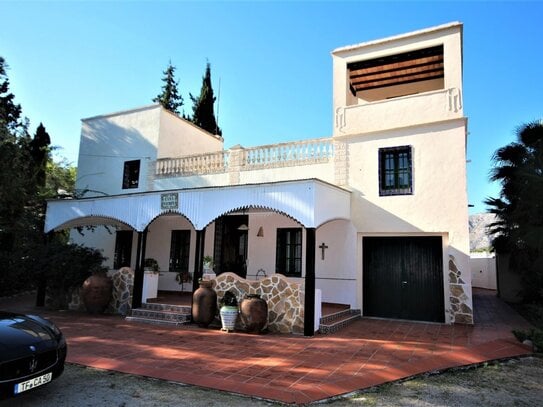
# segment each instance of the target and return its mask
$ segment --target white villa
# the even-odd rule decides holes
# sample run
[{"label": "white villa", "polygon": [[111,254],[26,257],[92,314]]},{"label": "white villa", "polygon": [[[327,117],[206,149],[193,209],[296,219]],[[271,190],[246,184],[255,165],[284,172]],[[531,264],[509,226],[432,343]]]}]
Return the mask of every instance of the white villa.
[{"label": "white villa", "polygon": [[[463,114],[462,87],[462,24],[457,22],[396,36],[333,50],[333,132],[332,137],[261,146],[224,148],[222,137],[208,133],[157,105],[83,119],[76,189],[87,191],[83,198],[48,201],[45,232],[89,225],[97,226],[81,235],[72,231],[72,241],[102,249],[111,272],[127,265],[134,270],[132,308],[139,308],[149,295],[144,293],[144,259],[155,258],[161,270],[155,291],[194,291],[204,270],[204,256],[212,256],[217,284],[224,284],[224,276],[258,290],[259,282],[274,285],[281,294],[267,300],[276,318],[298,319],[291,331],[311,335],[317,330],[321,302],[347,305],[363,316],[449,323],[473,324],[466,174],[467,118]],[[180,285],[175,278],[180,271],[191,276],[191,283]]]}]

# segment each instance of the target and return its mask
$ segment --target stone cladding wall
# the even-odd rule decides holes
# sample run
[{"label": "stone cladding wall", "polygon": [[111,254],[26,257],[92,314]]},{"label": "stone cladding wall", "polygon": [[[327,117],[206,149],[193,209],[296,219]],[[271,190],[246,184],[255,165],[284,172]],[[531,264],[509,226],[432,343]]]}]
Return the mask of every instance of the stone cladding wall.
[{"label": "stone cladding wall", "polygon": [[449,258],[449,283],[450,305],[451,323],[467,324],[473,324],[473,311],[471,307],[470,297],[465,292],[466,283],[462,277],[462,273],[456,265],[454,256],[450,255]]},{"label": "stone cladding wall", "polygon": [[261,298],[265,300],[268,306],[268,330],[272,332],[303,334],[304,328],[304,305],[305,285],[294,282],[279,274],[275,274],[257,281],[247,280],[240,277],[233,273],[223,273],[213,280],[213,288],[217,294],[218,302],[223,297],[225,292],[231,290],[236,296],[239,303],[246,294],[259,294]]},{"label": "stone cladding wall", "polygon": [[111,276],[113,283],[112,299],[109,304],[107,311],[108,312],[116,314],[127,315],[130,313],[132,304],[132,298],[134,282],[134,271],[128,267],[122,267],[122,268],[113,272]]}]

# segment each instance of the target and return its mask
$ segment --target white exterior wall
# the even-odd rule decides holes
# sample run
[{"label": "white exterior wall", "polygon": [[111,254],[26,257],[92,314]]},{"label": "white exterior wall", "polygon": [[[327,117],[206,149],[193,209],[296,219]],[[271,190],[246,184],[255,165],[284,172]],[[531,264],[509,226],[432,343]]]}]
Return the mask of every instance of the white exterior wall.
[{"label": "white exterior wall", "polygon": [[263,182],[271,182],[291,180],[316,178],[330,183],[334,183],[334,164],[331,159],[329,163],[300,165],[293,167],[268,168],[259,170],[247,171],[240,171],[240,184],[249,184]]},{"label": "white exterior wall", "polygon": [[[116,235],[116,227],[111,227],[97,226],[93,229],[83,229],[82,234],[74,230],[71,231],[70,236],[70,241],[73,243],[95,248],[101,251],[106,258],[104,264],[109,270],[113,270],[114,260],[114,254]],[[136,260],[137,238],[137,233],[134,231],[133,236],[131,256],[131,264],[134,268]]]},{"label": "white exterior wall", "polygon": [[[115,195],[125,193],[141,192],[145,190],[147,174],[148,162],[156,160],[156,156],[159,133],[160,107],[152,106],[127,112],[96,117],[83,120],[78,162],[76,188],[80,190],[87,188],[95,190],[101,193],[89,192],[85,196]],[[140,160],[140,175],[138,188],[130,189],[122,189],[124,161]]]},{"label": "white exterior wall", "polygon": [[497,288],[496,258],[494,254],[486,253],[471,253],[470,258],[470,263],[472,278],[472,287],[483,288],[485,289],[496,290]]},{"label": "white exterior wall", "polygon": [[[247,279],[255,279],[259,269],[264,269],[268,277],[275,273],[277,228],[297,228],[302,227],[299,223],[287,217],[280,214],[269,212],[271,213],[254,213],[249,216],[249,231],[247,273]],[[302,250],[305,255],[306,239],[305,230],[303,230],[302,237]],[[303,254],[302,258],[302,278],[305,276],[305,257]],[[264,236],[260,238],[256,236],[260,227],[262,227]],[[295,281],[303,282],[303,279],[291,278]]]},{"label": "white exterior wall", "polygon": [[[315,262],[316,288],[322,290],[322,302],[347,304],[354,309],[360,309],[357,281],[359,277],[356,269],[357,249],[357,235],[355,227],[351,222],[344,220],[338,220],[324,224],[316,230],[316,258]],[[329,247],[324,250],[324,260],[322,256],[322,250],[319,246],[323,243]]]},{"label": "white exterior wall", "polygon": [[176,157],[185,155],[198,154],[223,150],[223,141],[222,137],[213,135],[185,120],[164,109],[161,109],[160,120],[160,137],[158,141],[158,147],[157,158],[161,158]]}]

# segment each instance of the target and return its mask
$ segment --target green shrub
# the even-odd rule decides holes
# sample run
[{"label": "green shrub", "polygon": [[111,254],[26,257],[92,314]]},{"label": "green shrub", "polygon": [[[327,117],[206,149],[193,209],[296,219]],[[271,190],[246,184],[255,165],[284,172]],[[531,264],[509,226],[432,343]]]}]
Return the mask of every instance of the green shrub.
[{"label": "green shrub", "polygon": [[34,275],[37,280],[44,279],[46,286],[46,291],[48,299],[48,306],[55,309],[66,309],[70,301],[70,297],[73,290],[82,286],[82,284],[92,273],[103,269],[102,265],[105,258],[98,250],[74,244],[68,244],[61,242],[53,241],[42,247],[41,252],[34,264]]}]

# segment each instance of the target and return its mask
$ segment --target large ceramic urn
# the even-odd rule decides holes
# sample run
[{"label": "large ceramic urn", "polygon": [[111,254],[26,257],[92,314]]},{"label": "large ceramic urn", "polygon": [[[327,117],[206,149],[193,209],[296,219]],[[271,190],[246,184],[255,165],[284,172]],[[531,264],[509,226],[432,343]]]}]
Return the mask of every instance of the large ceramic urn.
[{"label": "large ceramic urn", "polygon": [[192,315],[193,321],[202,327],[206,327],[214,320],[217,310],[217,297],[216,293],[212,288],[212,281],[201,281],[198,289],[193,293]]},{"label": "large ceramic urn", "polygon": [[112,290],[113,284],[111,278],[104,272],[97,272],[86,279],[83,284],[81,293],[83,302],[88,312],[93,313],[102,313],[106,310],[112,295]]},{"label": "large ceramic urn", "polygon": [[266,326],[268,317],[268,309],[266,301],[255,294],[253,295],[248,295],[241,301],[240,308],[240,314],[242,322],[248,332],[257,333],[261,332],[264,327]]}]

